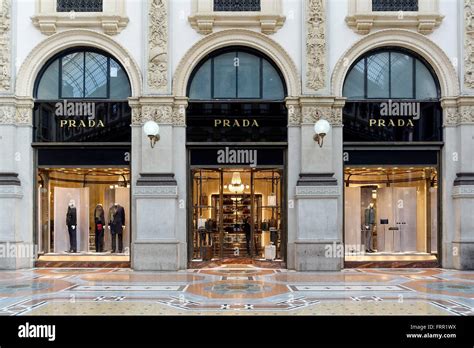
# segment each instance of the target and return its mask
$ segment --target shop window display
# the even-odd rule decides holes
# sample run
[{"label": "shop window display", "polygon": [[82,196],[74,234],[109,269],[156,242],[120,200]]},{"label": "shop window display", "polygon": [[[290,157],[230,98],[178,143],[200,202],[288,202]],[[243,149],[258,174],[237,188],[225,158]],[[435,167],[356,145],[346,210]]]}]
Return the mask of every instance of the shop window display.
[{"label": "shop window display", "polygon": [[63,254],[67,253],[94,254],[128,254],[130,242],[130,198],[129,169],[125,168],[39,168],[38,173],[38,216],[39,246],[41,254]]},{"label": "shop window display", "polygon": [[347,248],[346,252],[360,252],[372,255],[383,254],[437,254],[438,208],[438,170],[434,167],[345,167],[345,243]]}]

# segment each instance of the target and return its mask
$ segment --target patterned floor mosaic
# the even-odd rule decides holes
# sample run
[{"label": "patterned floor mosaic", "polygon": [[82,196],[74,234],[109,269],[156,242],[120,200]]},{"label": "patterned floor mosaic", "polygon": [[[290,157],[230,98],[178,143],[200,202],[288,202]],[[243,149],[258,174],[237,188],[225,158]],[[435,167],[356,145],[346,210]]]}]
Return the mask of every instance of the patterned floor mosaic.
[{"label": "patterned floor mosaic", "polygon": [[248,265],[227,265],[213,268],[175,272],[137,272],[127,269],[35,269],[20,271],[0,271],[0,315],[462,315],[474,315],[474,272],[436,269],[349,269],[338,272],[297,272],[280,269],[263,269]]}]

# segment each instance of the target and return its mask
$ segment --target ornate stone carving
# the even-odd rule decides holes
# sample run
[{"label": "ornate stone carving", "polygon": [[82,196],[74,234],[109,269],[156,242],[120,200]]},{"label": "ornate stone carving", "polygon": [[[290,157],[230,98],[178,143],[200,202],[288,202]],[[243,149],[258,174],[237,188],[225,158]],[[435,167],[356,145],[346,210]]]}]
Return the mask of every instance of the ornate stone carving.
[{"label": "ornate stone carving", "polygon": [[178,190],[177,186],[142,186],[140,187],[135,187],[133,190],[133,195],[138,198],[153,198],[157,197],[176,198],[178,195]]},{"label": "ornate stone carving", "polygon": [[466,88],[474,89],[474,2],[471,0],[464,0],[464,10],[465,30],[464,49],[465,53],[464,62],[464,83]]},{"label": "ornate stone carving", "polygon": [[135,125],[140,125],[142,122],[142,111],[140,106],[136,106],[132,107],[132,124]]},{"label": "ornate stone carving", "polygon": [[0,107],[0,124],[14,124],[15,122],[15,116],[16,112],[14,106],[4,105]]},{"label": "ornate stone carving", "polygon": [[459,123],[463,124],[470,123],[474,123],[474,105],[471,105],[467,106],[461,106],[459,109]]},{"label": "ornate stone carving", "polygon": [[305,124],[312,124],[322,118],[326,119],[328,122],[332,123],[332,111],[331,107],[308,106],[304,106],[303,108],[302,117],[302,123]]},{"label": "ornate stone carving", "polygon": [[288,105],[288,125],[291,126],[300,126],[302,121],[302,117],[301,108],[297,105]]},{"label": "ornate stone carving", "polygon": [[451,108],[445,108],[443,112],[443,124],[445,127],[448,126],[456,126],[458,123],[458,112],[457,108],[449,107]]},{"label": "ornate stone carving", "polygon": [[307,67],[306,78],[307,76],[306,86],[315,91],[319,90],[325,87],[326,83],[326,50],[325,19],[325,15],[324,0],[307,0],[307,26],[306,55]]},{"label": "ornate stone carving", "polygon": [[296,186],[296,194],[297,198],[311,198],[315,197],[332,198],[340,196],[340,191],[338,186]]},{"label": "ornate stone carving", "polygon": [[32,107],[26,106],[18,106],[16,112],[16,122],[17,124],[26,125],[31,125],[32,123]]},{"label": "ornate stone carving", "polygon": [[152,91],[166,93],[168,84],[168,25],[167,0],[149,0],[149,7],[148,42],[149,47],[148,58],[148,86]]},{"label": "ornate stone carving", "polygon": [[341,108],[333,108],[332,110],[330,123],[335,126],[342,126],[343,122],[343,109]]},{"label": "ornate stone carving", "polygon": [[186,106],[182,104],[179,104],[174,106],[173,111],[173,125],[178,126],[185,126],[186,124]]},{"label": "ornate stone carving", "polygon": [[11,86],[11,62],[10,45],[11,41],[10,34],[11,23],[10,16],[10,0],[4,0],[0,2],[0,68],[0,91],[9,91]]},{"label": "ornate stone carving", "polygon": [[159,124],[172,124],[173,120],[172,119],[173,114],[171,105],[158,105],[156,106],[143,106],[142,111],[142,122],[153,121],[157,122]]}]

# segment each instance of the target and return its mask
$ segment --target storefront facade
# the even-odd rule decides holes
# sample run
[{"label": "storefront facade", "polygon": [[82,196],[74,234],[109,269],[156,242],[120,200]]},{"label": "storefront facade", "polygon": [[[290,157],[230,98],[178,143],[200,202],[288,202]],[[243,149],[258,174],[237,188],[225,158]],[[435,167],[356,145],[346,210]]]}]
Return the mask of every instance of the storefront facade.
[{"label": "storefront facade", "polygon": [[[33,1],[20,12],[14,2],[3,0],[1,16],[6,24],[0,33],[3,53],[0,98],[0,204],[1,212],[0,241],[6,256],[0,259],[0,269],[26,268],[52,257],[90,257],[93,262],[122,262],[137,270],[174,270],[206,266],[211,262],[261,262],[302,271],[339,270],[345,267],[393,267],[397,265],[473,269],[474,242],[474,157],[472,139],[474,132],[474,84],[472,80],[472,7],[469,2],[431,1],[429,10],[421,2],[396,24],[386,19],[404,8],[383,8],[364,0],[348,0],[346,5],[322,0],[252,2],[244,6],[201,0],[174,2],[154,0],[132,5],[130,1],[118,0],[93,8],[82,8],[73,16],[61,7],[36,6]],[[331,127],[323,139],[315,137],[314,125],[319,120],[327,120]],[[151,120],[159,126],[159,137],[148,139],[143,125]],[[430,20],[416,25],[410,17],[415,10]],[[33,247],[35,256],[23,257],[17,250]],[[373,18],[371,24],[361,21],[368,7]],[[71,208],[75,208],[75,225],[66,219]],[[77,239],[75,246],[70,244],[73,229]],[[449,37],[459,38],[457,45],[450,44]],[[118,16],[107,18],[106,12],[115,11]]]}]

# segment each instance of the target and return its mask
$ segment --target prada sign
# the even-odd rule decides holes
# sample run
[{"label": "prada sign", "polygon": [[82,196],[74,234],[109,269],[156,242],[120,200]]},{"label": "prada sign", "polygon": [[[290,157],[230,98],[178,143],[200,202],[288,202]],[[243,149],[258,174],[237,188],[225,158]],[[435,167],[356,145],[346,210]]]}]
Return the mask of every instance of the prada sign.
[{"label": "prada sign", "polygon": [[442,141],[442,110],[439,102],[420,102],[408,100],[387,100],[383,101],[348,101],[344,107],[343,118],[344,142],[382,142],[387,141],[391,142],[400,141],[406,142],[429,141]]},{"label": "prada sign", "polygon": [[41,102],[35,103],[34,112],[34,142],[131,142],[131,110],[127,102],[112,102],[100,100],[59,100],[61,101]]},{"label": "prada sign", "polygon": [[287,142],[287,110],[283,103],[219,103],[193,102],[189,104],[186,115],[186,142],[211,143],[234,142]]}]

